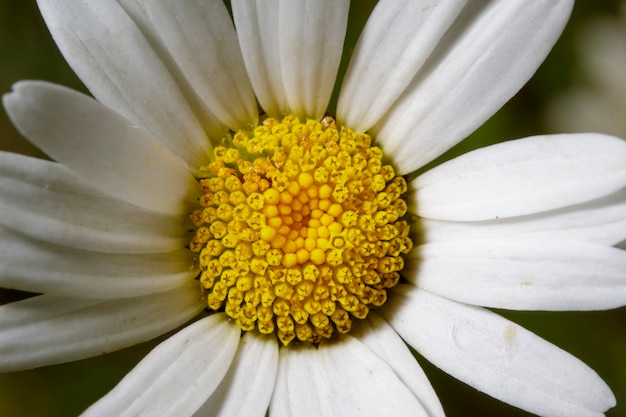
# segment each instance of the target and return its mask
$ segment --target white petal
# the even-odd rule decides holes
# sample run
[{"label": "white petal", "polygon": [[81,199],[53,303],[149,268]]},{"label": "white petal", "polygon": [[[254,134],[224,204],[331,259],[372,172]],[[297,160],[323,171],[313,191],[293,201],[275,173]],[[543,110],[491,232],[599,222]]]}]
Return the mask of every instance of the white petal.
[{"label": "white petal", "polygon": [[307,345],[281,350],[278,378],[270,407],[270,416],[328,417],[333,416],[366,416],[379,417],[384,415],[400,417],[405,416],[426,416],[417,400],[409,390],[388,365],[383,362],[378,356],[355,338],[348,336],[335,343],[321,345],[317,348]]},{"label": "white petal", "polygon": [[188,326],[156,347],[109,393],[84,412],[83,416],[176,416],[191,416],[213,392],[222,380],[234,358],[240,338],[240,328],[227,322],[225,314],[215,314]]},{"label": "white petal", "polygon": [[349,1],[338,0],[285,1],[279,11],[280,38],[280,61],[283,84],[290,112],[297,115],[304,115],[314,119],[320,119],[325,113],[333,90],[342,53],[348,18]]},{"label": "white petal", "polygon": [[180,326],[202,310],[197,283],[193,282],[173,290],[146,296],[116,300],[98,300],[49,295],[43,295],[0,306],[0,350],[2,354],[1,371],[27,369],[86,358],[103,354],[149,340]]},{"label": "white petal", "polygon": [[412,259],[407,262],[406,277],[419,287],[445,297],[466,303],[489,307],[520,310],[596,310],[616,308],[626,305],[626,251],[606,246],[582,242],[524,238],[494,238],[486,239],[430,243],[418,246],[411,252]]},{"label": "white petal", "polygon": [[207,1],[199,2],[194,0],[178,1],[144,1],[152,25],[157,29],[157,34],[173,58],[192,89],[206,108],[217,116],[221,122],[233,130],[246,129],[248,124],[255,125],[258,119],[256,99],[246,72],[232,21],[223,1]]},{"label": "white petal", "polygon": [[[147,7],[155,2],[154,0],[116,0],[137,26],[147,41],[169,72],[169,76],[173,78],[195,116],[209,138],[219,139],[225,137],[228,133],[228,129],[204,103],[202,98],[190,83],[185,75],[180,68],[181,65],[188,65],[189,63],[181,63],[177,62],[168,49],[160,36],[161,28],[153,23],[148,14]],[[203,154],[210,154],[210,143],[207,143],[208,148],[203,151]],[[206,52],[201,55],[207,55]]]},{"label": "white petal", "polygon": [[38,0],[38,5],[50,31],[66,60],[97,100],[115,109],[135,124],[143,127],[169,148],[190,167],[196,168],[207,162],[210,145],[203,130],[169,71],[136,25],[120,5],[114,0],[102,0],[95,2],[78,2],[66,0]]},{"label": "white petal", "polygon": [[367,320],[359,321],[352,334],[356,338],[382,359],[386,364],[390,366],[404,384],[409,388],[425,410],[428,417],[444,417],[445,413],[437,396],[426,375],[405,344],[395,331],[381,318],[376,314],[368,314]]},{"label": "white petal", "polygon": [[413,193],[408,198],[418,214],[422,217],[447,220],[488,220],[536,213],[591,201],[614,193],[626,186],[626,140],[598,134],[560,135],[537,136],[498,144],[472,151],[436,167],[415,179],[412,183]]},{"label": "white petal", "polygon": [[[135,23],[152,46],[154,47],[154,41],[157,37],[156,31],[150,20],[146,8],[146,3],[142,0],[117,0],[117,1],[128,15]],[[162,57],[161,51],[158,51],[159,56]]]},{"label": "white petal", "polygon": [[308,344],[280,350],[279,365],[277,377],[272,398],[270,403],[269,414],[272,417],[294,416],[309,417],[323,417],[320,399],[327,394],[321,390],[325,386],[319,380],[320,376],[318,370],[322,365],[319,361],[319,356],[315,348]]},{"label": "white petal", "polygon": [[247,332],[242,339],[232,365],[220,385],[194,416],[199,417],[207,416],[226,417],[234,416],[259,417],[265,416],[273,390],[278,368],[278,362],[279,354],[278,343],[274,335],[263,336],[253,332]]},{"label": "white petal", "polygon": [[477,389],[498,399],[537,415],[567,417],[602,417],[604,411],[615,405],[615,398],[609,388],[594,371],[576,358],[525,329],[487,310],[450,301],[409,285],[397,287],[383,308],[387,320],[401,336],[423,356],[444,371]]},{"label": "white petal", "polygon": [[[191,62],[177,62],[177,57],[172,55],[164,43],[160,33],[162,29],[154,24],[148,13],[147,7],[156,2],[152,0],[117,0],[137,26],[163,63],[176,83],[192,111],[209,138],[216,139],[224,138],[228,134],[229,128],[221,122],[211,109],[206,106],[203,98],[191,83],[181,69],[181,66],[189,65]],[[210,154],[210,143],[203,153]],[[202,56],[208,55],[206,49]],[[228,19],[232,21],[229,15]]]},{"label": "white petal", "polygon": [[392,0],[381,0],[377,4],[362,32],[352,55],[342,86],[337,107],[337,118],[344,124],[359,131],[365,131],[372,127],[390,108],[407,87],[466,4],[466,0],[450,2],[442,2],[438,0],[427,0],[404,2],[399,2]]},{"label": "white petal", "polygon": [[278,4],[277,0],[258,5],[256,1],[235,1],[231,2],[233,17],[239,42],[247,72],[258,100],[264,111],[271,116],[278,117],[288,109],[287,101],[282,80],[282,75],[280,67],[279,34],[279,26],[276,20],[277,13],[275,9]]},{"label": "white petal", "polygon": [[103,191],[144,208],[167,214],[181,214],[199,193],[197,182],[169,151],[142,129],[136,127],[117,113],[89,97],[61,86],[43,82],[21,82],[14,85],[14,92],[3,96],[3,102],[11,119],[20,132],[49,155]]},{"label": "white petal", "polygon": [[613,245],[626,238],[626,188],[606,197],[585,203],[530,215],[501,219],[470,222],[460,222],[428,219],[422,218],[419,222],[421,241],[426,242],[461,240],[481,238],[508,237],[528,237],[544,239],[587,241],[600,244]]},{"label": "white petal", "polygon": [[275,117],[290,113],[300,117],[321,118],[326,110],[334,85],[341,56],[347,23],[349,2],[342,0],[300,0],[287,2],[271,1],[232,1],[234,19],[245,64],[260,104],[269,115]]},{"label": "white petal", "polygon": [[132,297],[174,289],[192,280],[198,272],[193,266],[192,253],[184,247],[172,252],[148,254],[117,254],[85,251],[52,244],[32,239],[0,226],[1,245],[0,250],[0,286],[25,291],[77,297],[96,298],[119,298]]},{"label": "white petal", "polygon": [[[523,0],[501,0],[489,2],[471,2],[464,10],[429,57],[405,92],[375,127],[374,132],[387,154],[392,156],[400,173],[405,174],[425,165],[466,137],[489,118],[525,84],[548,54],[566,23],[574,0],[538,0],[530,2]],[[419,152],[405,152],[407,142],[415,145]]]},{"label": "white petal", "polygon": [[106,252],[131,253],[161,252],[174,250],[185,245],[190,239],[184,234],[188,227],[186,216],[169,216],[146,210],[101,193],[60,164],[10,153],[0,152],[0,224],[33,237],[58,244],[81,249]]}]

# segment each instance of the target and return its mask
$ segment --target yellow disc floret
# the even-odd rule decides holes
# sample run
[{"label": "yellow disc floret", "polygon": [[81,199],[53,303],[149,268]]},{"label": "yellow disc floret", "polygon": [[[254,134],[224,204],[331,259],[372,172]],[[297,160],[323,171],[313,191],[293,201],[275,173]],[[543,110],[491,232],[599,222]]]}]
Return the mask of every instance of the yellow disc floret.
[{"label": "yellow disc floret", "polygon": [[199,253],[200,279],[210,310],[224,311],[246,331],[255,329],[266,334],[274,332],[285,346],[294,339],[316,343],[336,333],[348,333],[354,318],[365,319],[370,309],[381,306],[387,299],[386,290],[398,282],[404,263],[402,256],[412,248],[408,223],[403,218],[408,210],[403,197],[407,190],[406,181],[389,165],[383,163],[383,154],[367,134],[357,134],[345,127],[338,128],[332,118],[302,123],[296,117],[288,116],[281,121],[269,118],[251,132],[240,131],[214,149],[214,162],[200,169],[205,178],[199,180],[202,188],[201,207],[192,216],[197,231],[190,243],[190,250]]}]

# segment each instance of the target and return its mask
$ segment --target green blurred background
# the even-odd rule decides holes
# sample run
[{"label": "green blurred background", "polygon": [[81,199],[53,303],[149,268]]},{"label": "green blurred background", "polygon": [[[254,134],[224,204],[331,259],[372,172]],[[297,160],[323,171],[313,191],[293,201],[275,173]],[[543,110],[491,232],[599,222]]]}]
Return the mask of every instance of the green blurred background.
[{"label": "green blurred background", "polygon": [[[556,47],[534,77],[507,105],[466,141],[446,154],[443,160],[473,149],[504,140],[544,133],[554,133],[553,125],[545,116],[548,102],[573,88],[589,84],[591,76],[582,69],[579,42],[586,26],[601,19],[618,19],[620,4],[619,0],[606,0],[601,2],[579,1],[576,5],[570,22]],[[113,387],[159,340],[153,341],[100,357],[28,371],[0,375],[0,416],[69,416],[78,414]],[[606,416],[626,416],[626,308],[604,312],[574,312],[554,313],[498,311],[504,316],[522,325],[573,354],[587,363],[611,386],[618,400],[618,406],[608,412]],[[23,79],[41,79],[63,84],[82,91],[87,91],[63,60],[40,17],[34,0],[20,1],[0,0],[0,93],[8,92],[14,82]],[[418,358],[431,380],[449,417],[474,416],[528,416],[528,414],[492,399],[459,382]],[[7,119],[5,112],[0,111],[0,149],[41,157],[46,157],[18,134]],[[353,1],[346,49],[350,49],[375,2],[371,0]],[[23,297],[18,292],[0,291],[0,302],[5,303]],[[626,107],[614,109],[619,120],[626,119]],[[626,49],[626,22],[622,16],[622,26],[625,31],[622,46]],[[588,130],[603,131],[600,127],[589,126]],[[626,120],[622,135],[626,138]]]}]

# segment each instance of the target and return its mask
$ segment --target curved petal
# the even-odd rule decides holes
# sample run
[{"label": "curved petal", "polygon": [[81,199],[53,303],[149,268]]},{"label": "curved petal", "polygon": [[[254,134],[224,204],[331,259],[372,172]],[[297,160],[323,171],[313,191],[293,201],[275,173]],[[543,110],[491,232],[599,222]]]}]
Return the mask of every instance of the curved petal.
[{"label": "curved petal", "polygon": [[183,247],[190,240],[184,233],[188,229],[186,216],[169,216],[150,211],[110,197],[98,191],[60,164],[10,153],[0,152],[0,224],[32,237],[61,245],[87,250],[106,252],[132,253],[164,252]]},{"label": "curved petal", "polygon": [[11,119],[20,132],[49,155],[108,194],[113,195],[138,206],[166,214],[180,214],[185,212],[186,206],[192,203],[199,194],[199,189],[195,180],[170,152],[142,129],[136,127],[117,113],[89,97],[61,86],[43,82],[21,82],[14,85],[14,92],[3,96],[3,102]]},{"label": "curved petal", "polygon": [[0,351],[2,358],[0,370],[4,372],[32,368],[71,361],[99,355],[146,341],[165,333],[183,324],[202,310],[197,283],[192,282],[173,290],[137,297],[114,300],[83,299],[52,295],[43,295],[0,306]]},{"label": "curved petal", "polygon": [[[466,137],[482,124],[515,94],[530,78],[547,55],[565,26],[573,5],[573,0],[540,0],[529,2],[522,0],[502,0],[486,2],[470,2],[437,46],[404,93],[374,128],[375,136],[382,144],[387,155],[392,155],[400,174],[406,174],[428,163]],[[407,143],[411,145],[417,152],[406,152]]]},{"label": "curved petal", "polygon": [[429,417],[446,417],[438,397],[424,372],[409,350],[404,342],[393,329],[381,318],[377,314],[371,313],[366,320],[360,321],[358,327],[354,328],[353,336],[379,356],[387,365],[391,367],[398,377],[412,392],[426,412]]},{"label": "curved petal", "polygon": [[391,107],[404,91],[435,48],[445,33],[465,6],[467,0],[459,0],[451,2],[442,2],[438,0],[427,0],[404,2],[399,2],[392,0],[380,0],[368,19],[353,52],[342,85],[337,106],[337,117],[340,122],[358,131],[365,131],[372,127]]},{"label": "curved petal", "polygon": [[598,310],[616,308],[626,305],[626,251],[611,247],[583,242],[560,241],[526,238],[494,238],[486,239],[430,243],[416,247],[407,263],[406,276],[411,282],[421,288],[445,297],[466,303],[488,307],[521,310]]},{"label": "curved petal", "polygon": [[599,134],[564,134],[562,135],[536,136],[502,143],[475,150],[440,165],[418,177],[412,183],[412,192],[408,198],[418,215],[428,218],[461,221],[488,220],[531,214],[583,203],[610,195],[626,186],[626,140]]},{"label": "curved petal", "polygon": [[0,286],[7,288],[38,293],[43,293],[75,297],[98,298],[117,298],[134,297],[173,289],[193,280],[198,272],[193,266],[193,255],[189,250],[182,248],[172,252],[147,254],[118,254],[94,252],[60,246],[32,239],[4,228],[0,227],[2,245],[0,249]]},{"label": "curved petal", "polygon": [[78,2],[66,0],[38,0],[39,8],[54,39],[66,60],[97,100],[118,111],[133,123],[139,125],[152,134],[186,163],[188,167],[197,168],[209,160],[210,145],[203,130],[169,71],[136,25],[120,5],[115,0],[103,0],[96,2]]},{"label": "curved petal", "polygon": [[227,322],[225,314],[214,314],[188,326],[156,347],[109,393],[85,411],[83,416],[99,416],[103,415],[120,416],[191,416],[215,390],[228,370],[234,358],[240,338],[240,328]]},{"label": "curved petal", "polygon": [[[116,0],[141,31],[152,47],[156,46],[154,41],[158,38],[156,30],[150,21],[144,0]],[[163,54],[159,53],[157,54],[160,56]]]},{"label": "curved petal", "polygon": [[175,61],[179,69],[201,102],[210,112],[215,114],[221,122],[232,130],[247,129],[249,124],[256,125],[258,118],[256,99],[246,72],[232,21],[223,1],[169,0],[165,1],[144,1],[151,24],[158,28],[157,34]]},{"label": "curved petal", "polygon": [[257,333],[248,332],[243,337],[232,365],[220,385],[211,396],[193,416],[198,417],[209,416],[222,417],[238,416],[255,417],[265,417],[272,393],[277,373],[279,353],[278,344],[274,335],[264,336]]},{"label": "curved petal", "polygon": [[276,0],[259,5],[257,1],[240,1],[236,0],[231,2],[235,27],[247,72],[260,105],[267,114],[273,117],[280,117],[282,113],[286,113],[288,108],[285,90],[282,81],[282,75],[280,66],[279,35],[279,26],[276,20],[278,3]]},{"label": "curved petal", "polygon": [[[152,22],[147,10],[147,6],[157,1],[133,0],[116,0],[132,20],[162,62],[180,90],[186,101],[209,138],[218,139],[225,137],[228,133],[228,129],[204,103],[202,98],[198,93],[185,75],[181,70],[180,65],[172,55],[164,43],[159,33],[162,30]],[[211,154],[211,144],[207,143],[208,147],[204,152],[203,158]],[[201,55],[207,55],[206,52]]]},{"label": "curved petal", "polygon": [[284,1],[279,11],[280,39],[280,61],[283,84],[290,112],[319,120],[326,112],[334,86],[342,54],[348,19],[349,1],[339,0],[308,0],[303,1]]},{"label": "curved petal", "polygon": [[602,417],[604,411],[615,405],[615,398],[609,388],[594,371],[576,358],[525,329],[487,310],[454,302],[409,285],[404,285],[397,288],[383,308],[386,319],[403,338],[423,356],[444,371],[488,395],[537,415],[567,417]]},{"label": "curved petal", "polygon": [[585,203],[525,216],[511,217],[503,219],[468,222],[461,222],[427,219],[423,218],[419,220],[420,234],[420,239],[424,242],[453,241],[484,238],[517,237],[529,237],[541,239],[584,241],[608,245],[614,245],[626,238],[626,188],[608,196]]},{"label": "curved petal", "polygon": [[377,355],[353,337],[347,336],[336,343],[322,344],[317,348],[307,344],[296,348],[281,349],[279,371],[273,398],[270,404],[270,415],[275,416],[323,417],[338,416],[349,416],[378,417],[383,415],[396,416],[427,416],[418,401],[388,365],[383,362]]},{"label": "curved petal", "polygon": [[326,110],[334,85],[341,56],[347,24],[349,1],[341,0],[313,0],[281,1],[275,0],[270,2],[264,1],[232,1],[234,19],[245,64],[258,99],[265,112],[274,117],[280,117],[284,114],[320,119]]}]

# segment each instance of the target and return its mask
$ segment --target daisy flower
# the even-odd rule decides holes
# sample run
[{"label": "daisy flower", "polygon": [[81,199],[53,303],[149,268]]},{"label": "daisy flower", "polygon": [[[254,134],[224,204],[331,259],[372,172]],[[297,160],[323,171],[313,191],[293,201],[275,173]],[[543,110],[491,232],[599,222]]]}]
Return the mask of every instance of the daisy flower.
[{"label": "daisy flower", "polygon": [[133,345],[182,327],[150,352],[113,390],[85,411],[85,415],[258,416],[407,416],[443,416],[443,407],[408,346],[444,371],[495,398],[533,413],[548,416],[599,416],[616,402],[610,389],[593,370],[568,353],[488,309],[588,310],[616,308],[626,304],[626,255],[612,246],[626,237],[626,142],[600,134],[535,136],[475,150],[418,175],[412,174],[474,131],[523,86],[544,59],[565,26],[574,1],[380,1],[365,26],[342,80],[335,117],[326,114],[341,60],[349,1],[232,1],[232,18],[222,1],[39,0],[40,10],[62,53],[94,98],[48,82],[20,81],[2,102],[18,130],[57,162],[0,153],[2,208],[1,286],[42,294],[0,307],[0,370],[13,371],[85,358]]}]

